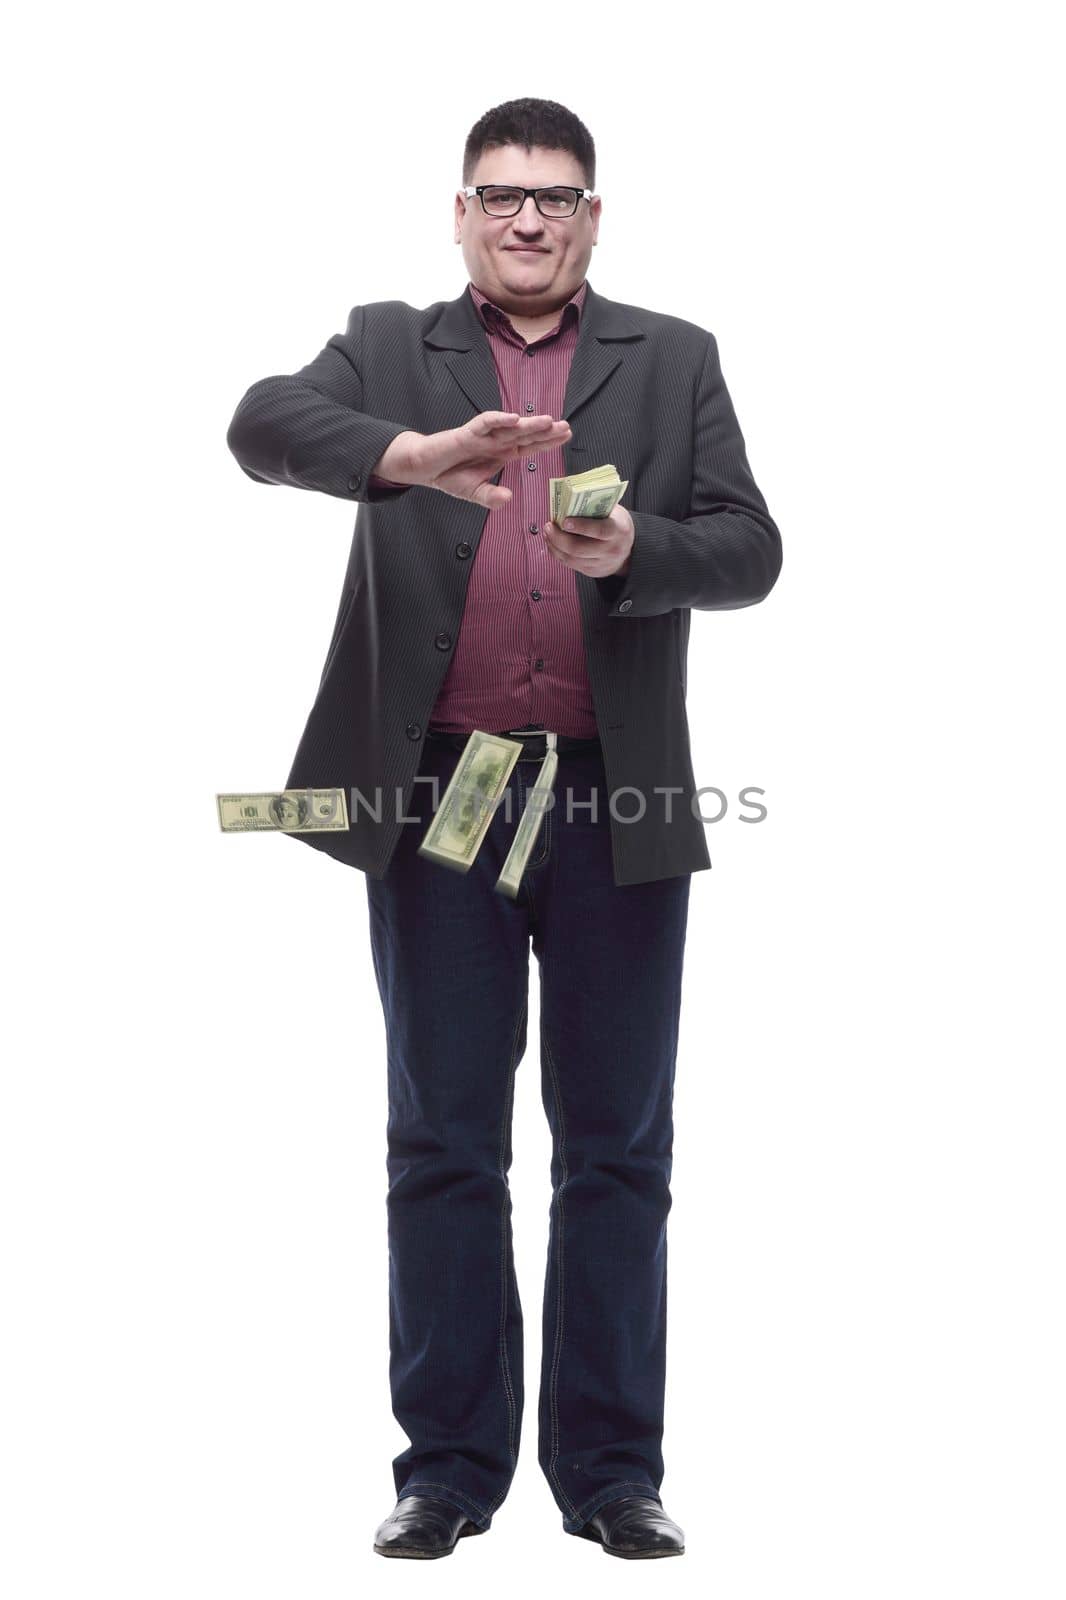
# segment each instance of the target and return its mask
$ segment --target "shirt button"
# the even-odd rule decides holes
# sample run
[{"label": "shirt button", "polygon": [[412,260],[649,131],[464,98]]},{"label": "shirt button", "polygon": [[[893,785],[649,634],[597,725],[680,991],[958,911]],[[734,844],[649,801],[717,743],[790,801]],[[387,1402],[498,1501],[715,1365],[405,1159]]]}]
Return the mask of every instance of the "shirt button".
[{"label": "shirt button", "polygon": [[626,599],[621,601],[618,608],[620,612],[627,612],[631,609],[632,603],[632,599]]},{"label": "shirt button", "polygon": [[529,523],[529,533],[535,534],[538,530],[538,525],[535,523]]},{"label": "shirt button", "polygon": [[411,723],[407,725],[405,732],[408,738],[412,740],[418,739],[421,735],[421,727],[416,723]]},{"label": "shirt button", "polygon": [[[542,598],[541,591],[535,588],[531,592],[531,598],[536,601],[538,601]],[[629,602],[624,603],[628,604]]]},{"label": "shirt button", "polygon": [[443,650],[447,650],[451,644],[451,638],[447,633],[441,632],[435,638],[435,644],[438,649]]},{"label": "shirt button", "polygon": [[532,471],[536,470],[537,462],[530,460],[532,461],[527,462],[527,470]]},{"label": "shirt button", "polygon": [[531,401],[527,401],[525,408],[527,412],[533,412],[534,408],[534,403]]},{"label": "shirt button", "polygon": [[543,670],[543,658],[536,658],[534,664],[535,670]]}]

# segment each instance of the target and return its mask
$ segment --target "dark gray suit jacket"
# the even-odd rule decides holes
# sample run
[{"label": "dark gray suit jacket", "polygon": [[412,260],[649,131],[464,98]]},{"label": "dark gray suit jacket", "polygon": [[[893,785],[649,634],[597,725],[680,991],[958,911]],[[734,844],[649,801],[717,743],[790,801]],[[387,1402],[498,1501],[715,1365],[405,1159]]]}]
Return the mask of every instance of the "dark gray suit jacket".
[{"label": "dark gray suit jacket", "polygon": [[[428,434],[460,426],[482,411],[503,409],[489,341],[467,287],[457,298],[419,309],[397,300],[354,306],[346,328],[297,373],[263,378],[247,389],[228,428],[227,443],[243,470],[256,482],[291,485],[360,503],[342,591],[316,697],[284,787],[343,787],[351,814],[351,830],[292,835],[350,865],[380,878],[399,839],[408,800],[424,804],[428,788],[413,789],[428,721],[459,632],[469,577],[488,510],[427,487],[369,490],[366,480],[391,440],[406,429]],[[748,465],[743,437],[721,372],[715,336],[685,319],[606,299],[588,286],[562,409],[573,433],[563,452],[567,474],[611,462],[628,485],[624,498],[636,527],[629,574],[596,580],[575,571],[590,684],[613,805],[610,819],[615,884],[629,886],[711,866],[691,762],[685,700],[690,610],[737,609],[765,598],[781,570],[781,539]]]}]

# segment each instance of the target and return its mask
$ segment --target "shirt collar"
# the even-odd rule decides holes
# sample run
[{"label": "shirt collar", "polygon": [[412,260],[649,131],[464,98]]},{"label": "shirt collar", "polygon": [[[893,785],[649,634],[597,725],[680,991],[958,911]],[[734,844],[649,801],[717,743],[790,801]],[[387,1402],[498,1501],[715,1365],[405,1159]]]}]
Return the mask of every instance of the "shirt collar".
[{"label": "shirt collar", "polygon": [[[488,298],[474,283],[470,281],[468,288],[481,320],[488,331],[496,331],[498,318],[507,318],[508,314]],[[560,316],[560,320],[566,315],[568,306],[573,306],[575,319],[579,321],[587,290],[587,279],[583,279],[577,289],[563,307]]]}]

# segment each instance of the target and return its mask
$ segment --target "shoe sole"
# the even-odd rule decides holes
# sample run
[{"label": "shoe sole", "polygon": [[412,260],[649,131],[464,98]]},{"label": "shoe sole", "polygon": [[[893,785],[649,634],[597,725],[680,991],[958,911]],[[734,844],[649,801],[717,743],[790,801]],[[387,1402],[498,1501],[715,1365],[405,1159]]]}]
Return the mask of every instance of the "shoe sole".
[{"label": "shoe sole", "polygon": [[427,1549],[423,1547],[395,1545],[384,1546],[374,1543],[374,1552],[386,1557],[395,1557],[419,1559],[435,1559],[452,1554],[459,1538],[482,1534],[488,1531],[468,1521],[460,1530],[453,1544],[435,1549]]}]

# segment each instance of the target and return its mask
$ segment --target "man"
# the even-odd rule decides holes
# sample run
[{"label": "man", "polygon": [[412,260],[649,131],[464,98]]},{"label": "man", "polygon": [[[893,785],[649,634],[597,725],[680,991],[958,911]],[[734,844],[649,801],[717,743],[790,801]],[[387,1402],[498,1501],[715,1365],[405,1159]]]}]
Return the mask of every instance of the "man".
[{"label": "man", "polygon": [[[514,1072],[525,1051],[530,942],[540,965],[542,1094],[553,1138],[551,1231],[543,1307],[538,1457],[567,1530],[627,1559],[683,1553],[683,1534],[660,1500],[673,1090],[690,873],[710,866],[691,764],[684,700],[690,612],[749,606],[769,593],[781,568],[780,536],[752,476],[711,333],[683,319],[606,299],[585,278],[601,220],[592,137],[571,111],[551,101],[523,99],[491,109],[468,135],[454,227],[470,280],[458,298],[419,310],[397,300],[361,305],[308,367],[253,384],[234,414],[227,443],[250,478],[327,493],[360,504],[336,622],[315,701],[285,787],[344,787],[351,798],[349,831],[292,835],[365,872],[372,952],[387,1035],[390,1378],[394,1412],[411,1442],[392,1464],[398,1503],[374,1537],[380,1554],[427,1558],[450,1553],[459,1537],[486,1531],[514,1476],[523,1410],[523,1321],[514,1269],[508,1180]],[[523,747],[480,849],[465,874],[447,870],[417,849],[473,729],[509,737]],[[612,463],[629,486],[610,516],[552,525],[548,479]],[[496,892],[496,881],[552,732],[557,736],[557,780],[515,900]]]}]

